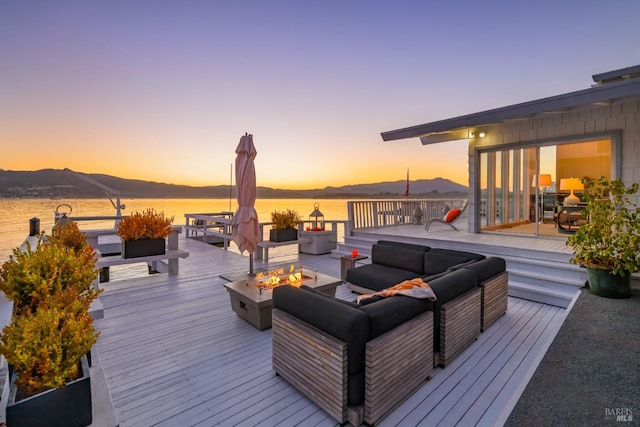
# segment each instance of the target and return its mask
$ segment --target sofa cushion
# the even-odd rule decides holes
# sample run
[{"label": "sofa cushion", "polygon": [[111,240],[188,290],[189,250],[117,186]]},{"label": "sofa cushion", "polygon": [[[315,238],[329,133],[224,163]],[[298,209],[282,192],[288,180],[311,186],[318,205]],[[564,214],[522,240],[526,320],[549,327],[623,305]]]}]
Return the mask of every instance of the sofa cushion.
[{"label": "sofa cushion", "polygon": [[486,258],[485,256],[477,253],[465,251],[451,249],[433,248],[430,252],[442,254],[448,254],[448,255],[460,257],[477,260],[481,260]]},{"label": "sofa cushion", "polygon": [[361,266],[347,270],[346,277],[346,281],[353,284],[372,291],[377,292],[397,284],[405,280],[409,280],[421,276],[411,271],[373,263],[367,265]]},{"label": "sofa cushion", "polygon": [[407,243],[394,241],[382,240],[381,240],[376,243],[382,245],[383,245],[400,247],[408,249],[416,250],[418,251],[425,252],[431,249],[430,247],[422,245]]},{"label": "sofa cushion", "polygon": [[433,309],[433,302],[426,299],[418,299],[400,295],[388,297],[366,305],[362,305],[360,309],[369,315],[370,327],[370,339],[373,339],[389,331],[420,314]]},{"label": "sofa cushion", "polygon": [[[278,308],[301,320],[346,343],[348,350],[348,360],[347,369],[350,376],[364,371],[365,361],[365,347],[370,334],[369,321],[369,316],[361,310],[340,302],[335,299],[317,294],[308,290],[287,285],[274,288],[273,293],[273,308]],[[350,380],[348,390],[348,400],[350,405],[358,405],[362,403],[364,394],[364,381],[352,385]]]},{"label": "sofa cushion", "polygon": [[372,248],[372,255],[371,259],[373,264],[383,265],[399,269],[408,270],[418,274],[423,274],[424,263],[423,259],[425,252],[406,248],[399,246],[382,244],[374,244]]},{"label": "sofa cushion", "polygon": [[431,251],[424,254],[424,275],[432,275],[445,272],[450,268],[465,263],[470,260],[465,257],[455,256],[438,253],[432,253]]},{"label": "sofa cushion", "polygon": [[424,275],[430,275],[437,274],[452,269],[458,268],[466,263],[472,261],[486,258],[482,255],[474,253],[462,251],[434,248],[424,254]]},{"label": "sofa cushion", "polygon": [[495,257],[490,257],[464,266],[463,268],[471,271],[475,272],[478,278],[479,283],[485,282],[487,280],[506,270],[506,264],[504,259]]},{"label": "sofa cushion", "polygon": [[434,305],[440,306],[460,295],[478,286],[479,284],[477,276],[474,272],[465,268],[463,268],[443,275],[433,280],[427,282],[437,296],[437,300]]},{"label": "sofa cushion", "polygon": [[354,301],[349,301],[338,298],[336,298],[309,286],[303,284],[299,287],[313,293],[323,297],[332,299],[333,300],[352,307],[359,308],[360,305]]},{"label": "sofa cushion", "polygon": [[364,368],[364,349],[370,333],[368,316],[358,308],[352,307],[333,298],[320,295],[314,292],[288,285],[278,286],[273,291],[273,307],[278,308],[323,331],[347,343],[349,347],[349,372],[355,372]]},{"label": "sofa cushion", "polygon": [[440,313],[442,305],[478,286],[478,280],[477,276],[473,271],[462,268],[457,270],[450,272],[435,279],[428,281],[428,283],[435,293],[438,299],[434,303],[434,353],[440,350]]}]

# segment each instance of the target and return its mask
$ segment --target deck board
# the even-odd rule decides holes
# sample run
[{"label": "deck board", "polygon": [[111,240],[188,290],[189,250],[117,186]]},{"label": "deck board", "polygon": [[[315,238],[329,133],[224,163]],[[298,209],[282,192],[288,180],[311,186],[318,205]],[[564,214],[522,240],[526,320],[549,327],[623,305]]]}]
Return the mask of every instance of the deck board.
[{"label": "deck board", "polygon": [[[280,377],[275,376],[271,366],[271,330],[259,331],[233,313],[221,273],[248,270],[249,258],[231,249],[226,250],[181,237],[179,246],[190,253],[189,258],[180,261],[180,272],[176,277],[165,274],[146,275],[146,269],[132,272],[119,271],[111,275],[113,281],[102,284],[105,290],[100,298],[105,310],[105,317],[94,322],[101,334],[97,343],[101,364],[120,426],[157,425],[163,426],[210,425],[274,426],[305,425],[334,426],[336,422]],[[542,357],[539,350],[556,335],[567,310],[510,297],[508,311],[469,348],[444,369],[436,369],[433,378],[381,422],[380,426],[432,424],[439,422],[449,426],[457,423],[491,425],[502,422],[513,393],[520,393],[532,373],[531,366]],[[269,263],[255,262],[256,268],[287,263],[304,264],[323,273],[340,277],[340,261],[327,255],[319,256],[300,254],[286,248],[273,248]],[[356,297],[343,284],[337,288],[337,296],[346,300]]]}]

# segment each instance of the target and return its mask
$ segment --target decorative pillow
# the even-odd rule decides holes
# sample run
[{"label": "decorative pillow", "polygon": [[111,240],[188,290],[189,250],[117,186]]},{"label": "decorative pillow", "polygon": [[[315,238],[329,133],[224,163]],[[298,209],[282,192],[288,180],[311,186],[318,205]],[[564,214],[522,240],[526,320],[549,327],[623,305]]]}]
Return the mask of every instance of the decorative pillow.
[{"label": "decorative pillow", "polygon": [[450,210],[449,210],[445,216],[444,219],[444,221],[448,223],[454,220],[461,212],[462,211],[458,208],[454,208]]}]

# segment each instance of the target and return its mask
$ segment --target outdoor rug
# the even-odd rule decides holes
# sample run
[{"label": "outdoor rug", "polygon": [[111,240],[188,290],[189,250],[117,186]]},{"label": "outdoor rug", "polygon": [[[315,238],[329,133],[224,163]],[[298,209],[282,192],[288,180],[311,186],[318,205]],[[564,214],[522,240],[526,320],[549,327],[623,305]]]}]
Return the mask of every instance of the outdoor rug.
[{"label": "outdoor rug", "polygon": [[581,426],[640,425],[640,291],[634,290],[630,299],[610,299],[591,295],[588,289],[584,289],[575,304],[507,421],[505,426]]}]

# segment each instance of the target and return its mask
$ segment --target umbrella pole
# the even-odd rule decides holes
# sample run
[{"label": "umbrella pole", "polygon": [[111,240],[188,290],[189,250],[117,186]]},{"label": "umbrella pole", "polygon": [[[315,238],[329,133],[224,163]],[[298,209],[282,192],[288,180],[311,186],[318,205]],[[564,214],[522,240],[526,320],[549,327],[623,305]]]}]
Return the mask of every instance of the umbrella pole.
[{"label": "umbrella pole", "polygon": [[254,268],[253,257],[253,253],[250,253],[250,267],[249,274],[252,275],[254,274]]}]

